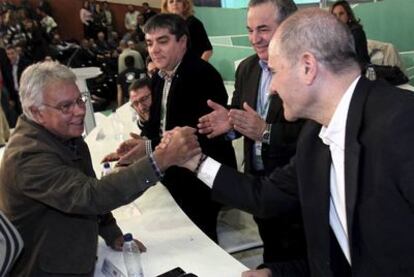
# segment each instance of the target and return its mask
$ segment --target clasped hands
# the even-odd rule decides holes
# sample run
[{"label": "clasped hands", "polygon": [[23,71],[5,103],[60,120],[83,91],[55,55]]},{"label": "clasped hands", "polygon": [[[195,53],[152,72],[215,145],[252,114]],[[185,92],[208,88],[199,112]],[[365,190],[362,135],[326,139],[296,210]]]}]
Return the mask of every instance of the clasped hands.
[{"label": "clasped hands", "polygon": [[245,102],[243,104],[243,109],[227,109],[221,105],[211,100],[207,100],[207,104],[213,111],[201,117],[197,126],[200,134],[205,134],[209,138],[213,138],[231,131],[232,129],[237,131],[243,135],[255,141],[261,141],[263,132],[266,128],[266,122],[260,117],[258,113]]},{"label": "clasped hands", "polygon": [[[201,149],[196,136],[196,129],[187,126],[185,127],[177,127],[164,133],[161,143],[158,145],[153,153],[154,158],[160,170],[164,171],[169,167],[174,165],[181,166],[185,164],[194,158],[201,155]],[[114,161],[118,161],[118,165],[128,165],[141,158],[146,155],[145,148],[145,139],[137,134],[131,133],[131,138],[121,143],[116,152],[109,154],[101,162]]]}]

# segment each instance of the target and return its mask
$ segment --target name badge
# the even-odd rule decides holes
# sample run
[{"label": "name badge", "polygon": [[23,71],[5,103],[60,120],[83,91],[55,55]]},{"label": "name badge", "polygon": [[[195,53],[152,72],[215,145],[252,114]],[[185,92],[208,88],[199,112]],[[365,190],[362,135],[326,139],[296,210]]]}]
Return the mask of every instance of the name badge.
[{"label": "name badge", "polygon": [[255,155],[261,157],[262,153],[262,143],[260,142],[255,142]]}]

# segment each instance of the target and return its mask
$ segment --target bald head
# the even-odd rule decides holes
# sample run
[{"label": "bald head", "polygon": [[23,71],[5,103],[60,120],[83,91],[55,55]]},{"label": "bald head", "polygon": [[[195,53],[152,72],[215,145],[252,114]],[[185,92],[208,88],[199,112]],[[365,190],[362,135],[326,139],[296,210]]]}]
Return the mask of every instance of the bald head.
[{"label": "bald head", "polygon": [[303,53],[310,52],[315,57],[318,62],[322,64],[330,71],[336,74],[351,70],[359,69],[355,49],[353,37],[346,25],[338,21],[334,16],[327,12],[317,8],[310,8],[301,10],[295,13],[288,18],[281,24],[272,40],[272,47],[271,51],[278,51],[278,54],[283,56],[293,64],[296,63]]}]

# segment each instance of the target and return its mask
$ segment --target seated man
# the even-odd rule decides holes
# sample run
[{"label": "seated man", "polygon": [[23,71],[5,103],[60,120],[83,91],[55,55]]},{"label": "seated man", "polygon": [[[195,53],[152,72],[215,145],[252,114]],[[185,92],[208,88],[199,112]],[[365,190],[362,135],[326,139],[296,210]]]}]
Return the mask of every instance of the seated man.
[{"label": "seated man", "polygon": [[135,110],[138,116],[138,127],[140,128],[144,127],[142,125],[149,120],[149,116],[150,110],[152,104],[151,85],[151,81],[147,78],[142,78],[133,82],[129,88],[129,99],[131,103],[131,107]]},{"label": "seated man", "polygon": [[176,136],[172,146],[165,149],[157,149],[150,156],[143,158],[125,169],[97,180],[94,173],[88,148],[82,137],[86,107],[84,98],[76,85],[74,73],[64,65],[52,62],[36,63],[27,68],[21,77],[20,96],[24,113],[19,119],[4,155],[0,170],[0,208],[13,223],[22,236],[25,246],[24,250],[10,276],[66,276],[70,275],[91,276],[95,266],[98,235],[102,236],[107,244],[116,250],[120,250],[122,245],[122,233],[111,214],[111,210],[132,201],[157,182],[166,168],[177,163],[181,159],[185,160],[190,155],[201,151],[194,135],[195,130],[189,127],[177,128],[180,134]]}]

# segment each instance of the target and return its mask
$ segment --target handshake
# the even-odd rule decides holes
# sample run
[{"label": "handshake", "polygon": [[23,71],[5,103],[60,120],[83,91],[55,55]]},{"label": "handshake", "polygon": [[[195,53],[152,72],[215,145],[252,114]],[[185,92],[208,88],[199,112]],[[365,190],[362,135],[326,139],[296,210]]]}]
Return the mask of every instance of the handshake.
[{"label": "handshake", "polygon": [[[161,171],[164,171],[171,166],[179,166],[187,168],[192,171],[194,171],[202,157],[201,149],[196,136],[197,129],[185,126],[187,127],[177,127],[164,133],[161,141],[154,151],[153,154],[154,159]],[[126,166],[140,159],[146,155],[148,151],[151,151],[149,141],[137,134],[131,133],[131,138],[121,143],[116,152],[111,153],[104,158],[101,162],[118,161],[117,166]]]}]

